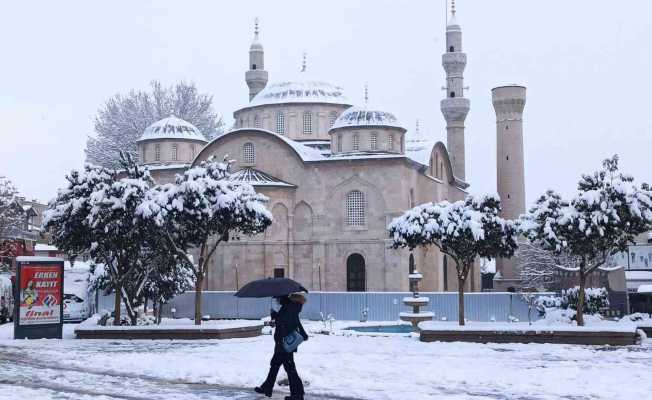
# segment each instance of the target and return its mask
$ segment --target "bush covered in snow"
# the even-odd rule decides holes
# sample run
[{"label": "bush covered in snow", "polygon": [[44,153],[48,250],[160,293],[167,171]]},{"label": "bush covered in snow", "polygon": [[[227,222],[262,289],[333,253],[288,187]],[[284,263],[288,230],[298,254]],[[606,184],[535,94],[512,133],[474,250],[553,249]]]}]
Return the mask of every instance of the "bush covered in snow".
[{"label": "bush covered in snow", "polygon": [[[603,287],[604,288],[585,288],[585,299],[583,311],[588,314],[596,314],[600,312],[600,310],[609,306],[608,294],[607,289]],[[570,288],[562,291],[561,302],[561,308],[568,309],[577,310],[579,297],[579,286],[575,286],[574,288]]]}]

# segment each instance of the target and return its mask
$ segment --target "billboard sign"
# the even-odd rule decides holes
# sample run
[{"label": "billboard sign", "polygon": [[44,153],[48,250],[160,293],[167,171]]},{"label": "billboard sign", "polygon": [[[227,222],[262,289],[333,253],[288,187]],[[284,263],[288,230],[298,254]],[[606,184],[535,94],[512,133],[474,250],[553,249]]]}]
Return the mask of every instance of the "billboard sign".
[{"label": "billboard sign", "polygon": [[15,311],[15,338],[60,338],[63,320],[63,279],[64,275],[63,260],[58,258],[44,257],[18,257],[16,264],[16,302],[18,306]]}]

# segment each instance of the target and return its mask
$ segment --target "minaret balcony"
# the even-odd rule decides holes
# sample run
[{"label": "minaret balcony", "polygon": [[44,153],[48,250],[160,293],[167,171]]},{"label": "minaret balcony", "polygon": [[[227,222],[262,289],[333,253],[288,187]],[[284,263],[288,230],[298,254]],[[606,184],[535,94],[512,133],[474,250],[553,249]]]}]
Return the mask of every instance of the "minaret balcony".
[{"label": "minaret balcony", "polygon": [[441,100],[440,105],[441,110],[447,122],[456,121],[464,121],[470,109],[470,103],[469,99],[465,98],[458,97],[456,98],[446,98]]},{"label": "minaret balcony", "polygon": [[466,53],[456,52],[451,52],[449,53],[444,53],[442,56],[442,65],[447,73],[461,73],[464,69],[467,62],[467,58]]}]

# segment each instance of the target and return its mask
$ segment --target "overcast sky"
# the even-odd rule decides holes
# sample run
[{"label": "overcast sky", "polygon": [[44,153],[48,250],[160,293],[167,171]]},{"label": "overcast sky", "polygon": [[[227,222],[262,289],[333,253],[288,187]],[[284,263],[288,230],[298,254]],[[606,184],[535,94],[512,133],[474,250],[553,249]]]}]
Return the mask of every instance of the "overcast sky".
[{"label": "overcast sky", "polygon": [[[444,0],[404,1],[300,1],[41,1],[5,1],[0,12],[0,174],[8,175],[25,195],[47,201],[64,182],[64,173],[83,164],[86,137],[93,134],[93,117],[101,103],[114,94],[147,87],[152,78],[169,85],[180,80],[194,81],[202,91],[214,95],[214,106],[230,127],[233,111],[247,101],[248,91],[244,78],[255,17],[259,17],[270,81],[297,76],[303,51],[308,52],[308,68],[324,80],[341,85],[356,104],[362,101],[365,81],[369,84],[370,100],[396,114],[410,130],[419,117],[423,134],[445,141],[445,124],[439,108],[445,74],[441,66],[445,29]],[[642,181],[652,181],[649,166],[652,153],[652,30],[650,1],[555,0],[539,1],[507,0],[457,0],[458,14],[468,61],[465,76],[472,107],[466,122],[467,175],[473,193],[495,192],[495,116],[491,103],[491,87],[514,82],[528,87],[524,121],[526,189],[528,202],[550,187],[570,196],[581,173],[595,170],[603,159],[617,152],[621,156],[623,169]]]}]

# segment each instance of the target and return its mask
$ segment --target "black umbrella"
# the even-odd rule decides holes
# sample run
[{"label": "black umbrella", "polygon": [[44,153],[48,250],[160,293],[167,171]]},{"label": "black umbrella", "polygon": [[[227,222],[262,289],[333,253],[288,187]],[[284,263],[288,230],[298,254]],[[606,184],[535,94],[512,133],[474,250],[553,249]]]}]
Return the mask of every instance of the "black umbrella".
[{"label": "black umbrella", "polygon": [[276,297],[286,296],[293,293],[304,292],[308,292],[304,287],[294,280],[286,278],[267,278],[253,281],[246,284],[234,295],[243,298],[253,298]]}]

